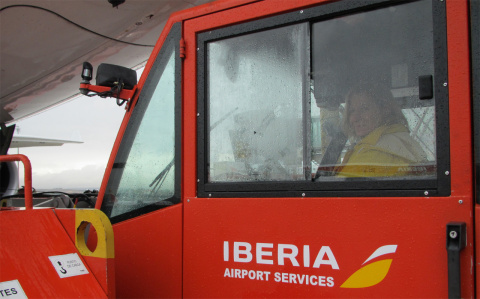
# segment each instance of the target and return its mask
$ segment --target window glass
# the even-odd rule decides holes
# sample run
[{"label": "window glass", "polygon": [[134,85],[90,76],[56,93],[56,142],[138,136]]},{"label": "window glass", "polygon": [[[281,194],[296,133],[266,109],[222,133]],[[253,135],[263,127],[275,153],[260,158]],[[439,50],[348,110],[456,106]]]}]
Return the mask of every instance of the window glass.
[{"label": "window glass", "polygon": [[309,64],[309,55],[307,47],[308,24],[300,24],[207,43],[208,95],[208,119],[207,130],[209,135],[208,152],[208,182],[215,182],[305,180],[303,167],[305,163],[304,138],[304,84]]},{"label": "window glass", "polygon": [[[150,99],[141,97],[130,122],[140,121],[137,131],[130,134],[133,142],[126,158],[121,158],[123,154],[119,153],[111,175],[111,181],[107,187],[105,204],[112,204],[110,217],[126,213],[154,203],[158,205],[168,205],[173,204],[167,200],[174,196],[175,190],[175,167],[174,163],[175,149],[175,63],[173,48],[167,53],[168,61],[165,65],[156,66],[160,71],[164,67],[157,84]],[[155,77],[155,71],[151,71],[151,76]],[[115,196],[114,200],[108,198],[108,196]],[[117,191],[112,189],[118,184]],[[115,183],[119,176],[120,183]],[[141,103],[142,100],[147,102]]]},{"label": "window glass", "polygon": [[256,194],[260,196],[402,196],[450,194],[449,166],[448,97],[446,58],[445,5],[437,1],[419,0],[404,2],[383,1],[373,2],[338,2],[323,4],[303,10],[200,33],[197,37],[199,59],[198,63],[199,77],[198,109],[199,113],[198,123],[198,194],[202,197],[235,197]]},{"label": "window glass", "polygon": [[312,24],[313,91],[311,116],[312,122],[312,165],[313,175],[317,180],[350,177],[405,178],[423,176],[433,176],[436,170],[435,108],[433,96],[419,100],[419,88],[432,88],[434,71],[432,21],[431,2],[419,1],[340,17]]}]

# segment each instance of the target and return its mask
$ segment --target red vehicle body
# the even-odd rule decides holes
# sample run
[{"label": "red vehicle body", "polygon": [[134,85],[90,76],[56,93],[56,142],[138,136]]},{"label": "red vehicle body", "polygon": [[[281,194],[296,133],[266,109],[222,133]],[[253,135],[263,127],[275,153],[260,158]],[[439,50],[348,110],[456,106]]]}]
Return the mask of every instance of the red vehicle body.
[{"label": "red vehicle body", "polygon": [[[96,204],[111,220],[115,239],[115,294],[119,297],[149,298],[156,297],[319,297],[412,298],[477,297],[480,280],[480,204],[475,176],[476,149],[478,90],[478,1],[325,1],[321,0],[275,1],[229,0],[219,1],[176,13],[170,17],[153,51],[123,120],[109,161]],[[395,99],[400,101],[411,131],[431,152],[427,162],[408,169],[409,174],[395,177],[361,175],[354,179],[319,174],[317,169],[332,169],[316,157],[326,155],[329,138],[314,139],[322,132],[326,114],[345,108],[344,97],[349,86],[366,77],[375,80],[384,76]],[[335,160],[347,158],[344,147]],[[382,51],[395,53],[385,58],[378,55]],[[325,92],[321,86],[335,86]],[[159,97],[161,104],[152,104]]]}]

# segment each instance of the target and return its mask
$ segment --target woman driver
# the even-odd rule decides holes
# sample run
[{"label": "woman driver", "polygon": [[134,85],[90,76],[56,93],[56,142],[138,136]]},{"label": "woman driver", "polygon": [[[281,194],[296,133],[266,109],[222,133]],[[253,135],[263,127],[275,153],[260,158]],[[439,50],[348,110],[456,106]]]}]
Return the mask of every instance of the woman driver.
[{"label": "woman driver", "polygon": [[346,97],[346,114],[344,118],[344,129],[354,146],[351,150],[347,152],[340,166],[336,168],[336,175],[348,177],[380,177],[409,175],[411,166],[427,161],[425,153],[417,142],[410,136],[407,121],[400,108],[395,102],[390,90],[377,85],[369,84],[362,84],[351,90]]}]

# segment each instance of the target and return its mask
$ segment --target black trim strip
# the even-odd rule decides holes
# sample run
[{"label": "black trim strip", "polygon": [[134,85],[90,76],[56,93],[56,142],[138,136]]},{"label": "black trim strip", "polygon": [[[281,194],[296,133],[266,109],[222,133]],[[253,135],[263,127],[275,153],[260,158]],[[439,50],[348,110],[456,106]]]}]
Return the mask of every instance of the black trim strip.
[{"label": "black trim strip", "polygon": [[434,56],[434,65],[435,69],[434,78],[434,93],[435,101],[436,133],[437,167],[438,191],[439,195],[446,196],[450,195],[451,188],[450,171],[450,163],[449,110],[448,64],[447,47],[446,12],[446,5],[445,1],[433,1],[432,11],[433,17]]},{"label": "black trim strip", "polygon": [[480,1],[476,0],[470,0],[470,27],[471,49],[471,71],[472,77],[471,81],[473,109],[473,129],[474,134],[473,138],[474,142],[474,156],[475,178],[475,182],[476,186],[475,191],[475,196],[477,204],[480,204]]}]

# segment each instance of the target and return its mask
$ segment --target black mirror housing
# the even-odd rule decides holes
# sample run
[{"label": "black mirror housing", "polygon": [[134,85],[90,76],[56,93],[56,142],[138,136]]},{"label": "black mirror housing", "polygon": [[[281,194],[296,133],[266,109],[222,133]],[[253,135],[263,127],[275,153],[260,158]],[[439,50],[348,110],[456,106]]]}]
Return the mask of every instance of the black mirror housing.
[{"label": "black mirror housing", "polygon": [[100,86],[113,87],[117,85],[121,81],[123,84],[123,88],[130,90],[134,88],[137,84],[137,73],[133,70],[125,67],[109,64],[103,63],[98,66],[96,77],[96,85]]},{"label": "black mirror housing", "polygon": [[92,79],[93,69],[92,65],[84,61],[81,75],[82,79],[80,86],[80,93],[86,96],[98,96],[103,98],[110,97],[115,97],[119,106],[123,105],[123,103],[128,102],[126,109],[128,109],[130,105],[130,100],[132,100],[138,88],[137,85],[137,75],[136,71],[125,67],[109,64],[100,64],[97,70],[96,81],[97,85],[91,85],[90,80]]}]

